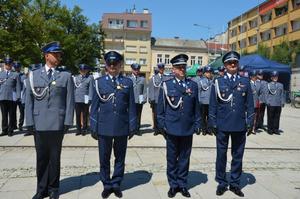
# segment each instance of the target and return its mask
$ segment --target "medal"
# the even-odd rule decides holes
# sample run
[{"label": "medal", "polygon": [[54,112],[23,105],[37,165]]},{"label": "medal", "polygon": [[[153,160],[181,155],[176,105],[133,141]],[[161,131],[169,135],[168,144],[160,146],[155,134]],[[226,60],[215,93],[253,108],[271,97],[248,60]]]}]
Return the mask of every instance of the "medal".
[{"label": "medal", "polygon": [[242,96],[245,96],[246,95],[244,91],[242,94]]},{"label": "medal", "polygon": [[239,91],[242,89],[239,87],[236,89]]},{"label": "medal", "polygon": [[225,93],[224,94],[223,92],[222,97],[225,97]]},{"label": "medal", "polygon": [[175,100],[173,96],[171,99],[171,101],[174,101]]},{"label": "medal", "polygon": [[119,85],[117,85],[117,89],[120,90],[121,88],[121,86]]},{"label": "medal", "polygon": [[52,85],[56,85],[56,81],[54,81],[53,80]]}]

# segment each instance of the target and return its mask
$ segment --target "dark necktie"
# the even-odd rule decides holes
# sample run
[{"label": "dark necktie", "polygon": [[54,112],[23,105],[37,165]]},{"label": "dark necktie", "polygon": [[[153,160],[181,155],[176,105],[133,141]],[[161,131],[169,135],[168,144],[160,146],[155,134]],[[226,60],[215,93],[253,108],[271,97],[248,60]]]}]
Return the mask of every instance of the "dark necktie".
[{"label": "dark necktie", "polygon": [[234,76],[233,74],[230,78],[230,84],[232,88],[234,84]]},{"label": "dark necktie", "polygon": [[112,78],[113,84],[116,88],[117,85],[116,80],[116,77],[114,76]]},{"label": "dark necktie", "polygon": [[52,69],[50,69],[49,68],[48,73],[47,75],[49,80],[51,79],[52,75]]},{"label": "dark necktie", "polygon": [[9,75],[9,71],[7,71],[6,74],[6,79],[7,79]]},{"label": "dark necktie", "polygon": [[185,88],[185,84],[183,80],[181,80],[180,79],[179,84],[182,88]]}]

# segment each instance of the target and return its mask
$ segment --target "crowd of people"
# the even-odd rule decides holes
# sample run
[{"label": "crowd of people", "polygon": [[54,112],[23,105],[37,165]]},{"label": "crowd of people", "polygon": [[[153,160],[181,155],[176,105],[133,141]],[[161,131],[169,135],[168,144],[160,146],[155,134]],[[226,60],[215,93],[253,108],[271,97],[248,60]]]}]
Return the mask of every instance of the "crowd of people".
[{"label": "crowd of people", "polygon": [[[59,198],[60,159],[64,134],[73,126],[73,117],[75,111],[76,119],[76,136],[91,133],[92,137],[98,141],[100,165],[100,178],[103,184],[102,198],[108,198],[113,192],[117,197],[122,198],[122,192],[120,186],[125,172],[125,159],[128,140],[135,135],[141,135],[141,118],[143,106],[148,100],[152,110],[154,135],[161,135],[166,139],[167,157],[167,177],[170,188],[167,194],[171,199],[179,192],[185,197],[191,197],[187,187],[187,182],[192,144],[194,134],[216,136],[217,143],[216,174],[215,180],[219,183],[215,195],[223,195],[229,189],[238,196],[244,196],[239,184],[242,171],[242,162],[247,135],[256,134],[260,129],[265,130],[270,134],[280,134],[279,129],[280,114],[285,102],[283,86],[278,80],[278,72],[272,71],[270,81],[264,80],[264,71],[248,71],[248,76],[239,64],[240,55],[234,51],[230,51],[223,56],[223,66],[218,68],[218,74],[214,74],[213,67],[207,66],[198,69],[196,77],[191,78],[186,76],[186,71],[188,56],[184,54],[179,54],[171,59],[172,69],[172,75],[164,75],[165,66],[162,62],[158,64],[154,75],[147,81],[140,72],[141,66],[137,62],[131,65],[132,73],[126,76],[122,74],[123,56],[115,51],[110,51],[105,54],[105,74],[99,76],[91,75],[92,67],[85,64],[79,64],[79,74],[73,75],[59,67],[61,59],[62,50],[59,42],[52,42],[41,48],[45,61],[45,65],[32,65],[29,72],[25,74],[21,71],[21,64],[9,57],[4,58],[4,66],[0,74],[0,101],[2,116],[2,131],[1,136],[13,136],[16,128],[21,131],[26,127],[27,135],[33,135],[35,144],[37,161],[36,163],[37,189],[34,199],[49,197],[53,199]],[[232,158],[230,181],[226,177],[226,169],[228,142],[230,136],[232,143]],[[114,171],[111,177],[110,170],[110,161],[112,149],[115,157]],[[264,119],[265,107],[267,111],[267,129],[264,125]],[[20,113],[18,123],[16,117],[17,107]]]}]

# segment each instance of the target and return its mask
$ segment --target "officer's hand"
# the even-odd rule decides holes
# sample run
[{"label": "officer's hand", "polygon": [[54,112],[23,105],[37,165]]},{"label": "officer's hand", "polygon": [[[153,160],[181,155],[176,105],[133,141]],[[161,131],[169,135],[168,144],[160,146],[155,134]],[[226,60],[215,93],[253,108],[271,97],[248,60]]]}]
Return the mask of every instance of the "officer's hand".
[{"label": "officer's hand", "polygon": [[91,131],[91,137],[96,140],[98,140],[98,133],[94,131]]},{"label": "officer's hand", "polygon": [[64,125],[64,133],[67,133],[69,129],[70,126],[68,125]]},{"label": "officer's hand", "polygon": [[196,134],[199,135],[201,134],[201,129],[200,128],[196,128],[195,131]]},{"label": "officer's hand", "polygon": [[216,137],[217,133],[217,128],[218,127],[214,126],[211,128],[211,131]]}]

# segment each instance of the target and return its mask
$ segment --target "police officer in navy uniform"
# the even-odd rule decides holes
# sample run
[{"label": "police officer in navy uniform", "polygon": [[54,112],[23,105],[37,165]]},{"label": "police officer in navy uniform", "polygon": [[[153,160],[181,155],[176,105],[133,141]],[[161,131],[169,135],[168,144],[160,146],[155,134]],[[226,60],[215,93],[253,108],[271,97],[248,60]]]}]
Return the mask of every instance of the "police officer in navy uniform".
[{"label": "police officer in navy uniform", "polygon": [[202,122],[201,127],[202,127],[201,130],[203,135],[209,134],[212,135],[212,131],[209,130],[208,125],[208,118],[209,104],[209,100],[211,92],[211,87],[213,82],[212,79],[213,75],[212,77],[213,69],[209,66],[207,66],[203,68],[203,73],[204,73],[202,78],[196,80],[196,82],[198,85],[198,95],[199,99]]},{"label": "police officer in navy uniform", "polygon": [[[225,75],[216,79],[212,87],[211,92],[209,108],[209,122],[213,129],[216,133],[217,143],[216,174],[215,180],[219,183],[216,191],[216,195],[223,195],[228,188],[228,183],[230,186],[230,190],[240,197],[244,196],[243,192],[241,191],[240,184],[242,169],[242,162],[246,139],[246,132],[253,129],[254,110],[253,101],[253,97],[250,83],[248,78],[242,77],[237,74],[240,55],[234,51],[230,51],[224,55],[222,60],[226,69]],[[230,182],[227,181],[226,176],[227,153],[229,137],[231,137],[231,151],[232,156],[231,167]]]},{"label": "police officer in navy uniform", "polygon": [[271,134],[275,134],[279,135],[279,129],[280,117],[282,109],[285,103],[285,95],[283,85],[282,83],[278,82],[279,73],[277,71],[273,71],[271,74],[271,82],[267,83],[266,96],[267,114],[267,118],[268,122],[267,123],[268,129],[268,133]]},{"label": "police officer in navy uniform", "polygon": [[259,106],[258,117],[256,125],[256,129],[261,129],[266,130],[264,126],[264,118],[266,106],[266,94],[267,86],[268,82],[264,80],[264,74],[263,70],[259,70],[257,76],[256,84],[259,89],[258,95],[259,99]]},{"label": "police officer in navy uniform", "polygon": [[154,136],[160,134],[157,127],[157,108],[159,92],[161,88],[162,83],[166,78],[165,74],[164,76],[165,64],[161,63],[158,63],[157,65],[158,73],[153,75],[150,79],[148,85],[148,92],[149,92],[148,96],[148,100],[152,109],[153,121]]},{"label": "police officer in navy uniform", "polygon": [[76,135],[84,135],[87,133],[88,129],[89,107],[92,99],[93,89],[93,78],[89,74],[90,69],[91,71],[91,67],[85,64],[80,64],[79,67],[79,74],[73,77],[75,92],[75,102],[76,122],[76,126],[77,130]]},{"label": "police officer in navy uniform", "polygon": [[33,199],[39,199],[49,196],[50,199],[58,199],[59,197],[60,160],[62,145],[64,134],[73,123],[74,107],[74,86],[71,74],[67,72],[63,72],[56,70],[61,60],[62,49],[58,42],[51,42],[44,46],[42,50],[46,62],[44,66],[29,73],[28,80],[29,84],[26,89],[25,110],[25,126],[32,130],[34,129],[34,139],[36,151],[37,192]]},{"label": "police officer in navy uniform", "polygon": [[166,133],[167,155],[167,175],[170,188],[168,192],[168,197],[173,198],[177,192],[181,192],[182,195],[186,197],[190,197],[190,193],[187,189],[187,180],[189,169],[189,162],[192,146],[193,134],[200,131],[200,116],[198,96],[198,90],[197,83],[186,78],[186,68],[188,56],[184,54],[180,54],[170,59],[173,66],[173,71],[174,77],[164,82],[160,91],[157,108],[158,128]]},{"label": "police officer in navy uniform", "polygon": [[[132,74],[128,76],[132,81],[133,83],[134,94],[135,102],[137,113],[137,118],[138,130],[140,129],[141,123],[141,118],[143,106],[146,102],[147,97],[146,93],[147,93],[146,81],[144,77],[140,75],[140,71],[141,65],[136,63],[133,63],[131,66],[132,70]],[[140,131],[137,133],[140,134]]]},{"label": "police officer in navy uniform", "polygon": [[[23,103],[22,102],[23,98],[24,100],[24,82],[26,78],[26,75],[21,70],[21,63],[19,61],[15,61],[13,65],[15,72],[18,73],[20,79],[21,91],[21,95],[19,100],[15,102],[17,103],[16,104],[15,115],[17,111],[16,112],[17,106],[20,114],[18,124],[18,128],[21,132],[23,130],[24,116],[24,108],[25,108]],[[17,118],[17,116],[14,117]],[[17,120],[16,121],[17,123]],[[16,124],[15,125],[16,127]]]},{"label": "police officer in navy uniform", "polygon": [[[124,174],[125,164],[125,158],[127,146],[127,138],[135,134],[137,130],[137,123],[136,110],[132,80],[120,74],[120,72],[123,62],[123,57],[117,51],[111,51],[106,53],[104,57],[106,64],[107,75],[95,79],[95,86],[91,108],[91,113],[90,120],[92,133],[98,137],[98,141],[100,161],[100,178],[103,184],[104,189],[101,195],[103,198],[107,198],[111,193],[120,198],[122,197],[122,193],[120,187]],[[110,161],[112,148],[115,156],[114,172],[111,178],[110,174]]]},{"label": "police officer in navy uniform", "polygon": [[13,61],[11,58],[7,57],[4,60],[4,68],[5,69],[0,72],[0,102],[2,117],[2,132],[0,136],[9,135],[7,136],[12,136],[16,125],[16,116],[15,112],[16,106],[16,101],[19,101],[21,96],[21,87],[19,74],[13,71],[12,72]]}]

